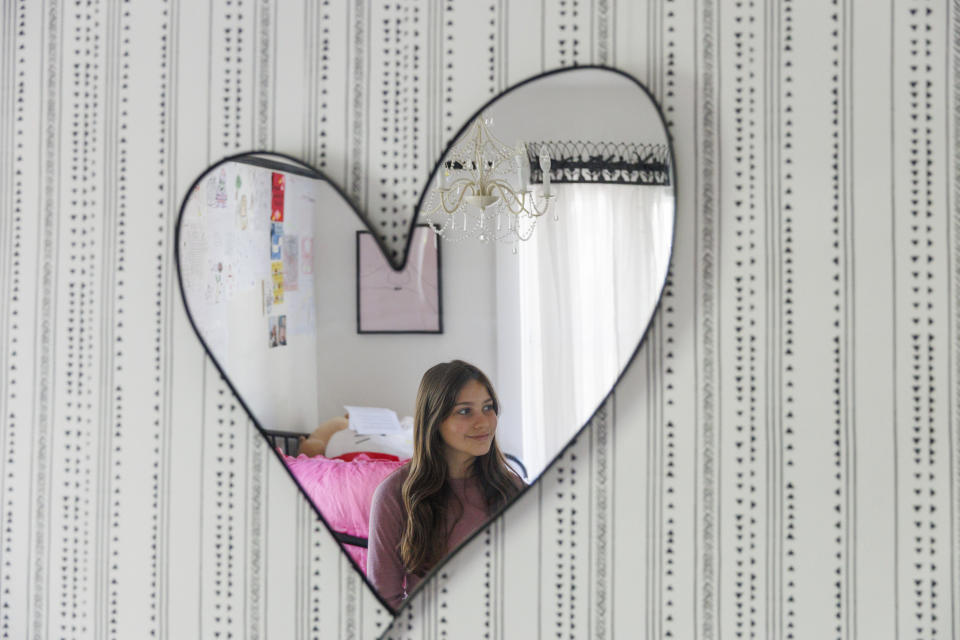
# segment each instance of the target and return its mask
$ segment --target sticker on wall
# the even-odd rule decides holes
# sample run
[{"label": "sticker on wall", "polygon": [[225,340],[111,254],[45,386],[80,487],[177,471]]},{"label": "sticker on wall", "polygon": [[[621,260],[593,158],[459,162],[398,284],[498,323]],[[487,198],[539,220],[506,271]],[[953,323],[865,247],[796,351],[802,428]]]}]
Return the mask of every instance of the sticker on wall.
[{"label": "sticker on wall", "polygon": [[224,301],[225,295],[224,268],[222,259],[212,263],[210,272],[211,274],[207,289],[207,302],[210,304],[218,304]]},{"label": "sticker on wall", "polygon": [[272,188],[271,211],[271,221],[276,222],[284,222],[284,203],[285,179],[283,174],[274,172],[272,175]]},{"label": "sticker on wall", "polygon": [[285,346],[287,343],[287,324],[286,315],[269,316],[269,339],[268,343],[270,348],[274,348],[280,346]]},{"label": "sticker on wall", "polygon": [[271,239],[270,260],[282,260],[282,254],[283,222],[273,222],[271,225]]},{"label": "sticker on wall", "polygon": [[226,179],[226,171],[221,167],[220,171],[210,177],[207,181],[207,204],[211,207],[221,208],[225,207],[227,202]]},{"label": "sticker on wall", "polygon": [[285,275],[284,287],[286,291],[295,291],[298,289],[299,261],[299,247],[298,236],[294,235],[285,235],[282,240],[282,254],[283,272]]},{"label": "sticker on wall", "polygon": [[283,261],[273,261],[271,264],[272,294],[273,304],[281,304],[284,300],[284,284]]},{"label": "sticker on wall", "polygon": [[263,315],[267,316],[271,313],[273,305],[273,290],[272,286],[268,280],[261,280],[260,285],[261,289],[262,309]]}]

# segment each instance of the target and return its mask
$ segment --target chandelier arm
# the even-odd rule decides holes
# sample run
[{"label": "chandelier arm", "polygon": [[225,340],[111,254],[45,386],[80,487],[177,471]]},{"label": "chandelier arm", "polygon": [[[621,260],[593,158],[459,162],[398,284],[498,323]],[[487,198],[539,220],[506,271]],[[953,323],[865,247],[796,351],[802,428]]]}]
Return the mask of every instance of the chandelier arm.
[{"label": "chandelier arm", "polygon": [[550,208],[551,202],[555,195],[547,195],[541,194],[542,203],[542,207],[537,205],[535,196],[531,192],[530,203],[533,209],[529,214],[535,217],[539,217],[547,213]]},{"label": "chandelier arm", "polygon": [[515,215],[525,215],[531,217],[539,217],[546,214],[550,208],[552,199],[556,196],[552,195],[548,196],[541,194],[542,204],[538,205],[535,197],[532,192],[522,192],[518,195],[506,181],[492,181],[491,186],[495,187],[501,192],[501,200],[511,213]]},{"label": "chandelier arm", "polygon": [[[452,206],[448,205],[447,199],[445,194],[455,190],[451,189],[443,190],[438,190],[439,198],[438,206],[429,213],[433,213],[441,208],[448,214],[452,214],[459,209],[467,192],[467,188],[463,188],[461,189],[456,189],[457,198]],[[457,184],[458,181],[453,184]]]},{"label": "chandelier arm", "polygon": [[501,200],[507,208],[509,212],[515,215],[520,215],[526,211],[525,203],[526,199],[524,192],[518,193],[514,191],[511,185],[505,181],[501,180],[494,180],[489,183],[491,189],[496,188],[500,193]]}]

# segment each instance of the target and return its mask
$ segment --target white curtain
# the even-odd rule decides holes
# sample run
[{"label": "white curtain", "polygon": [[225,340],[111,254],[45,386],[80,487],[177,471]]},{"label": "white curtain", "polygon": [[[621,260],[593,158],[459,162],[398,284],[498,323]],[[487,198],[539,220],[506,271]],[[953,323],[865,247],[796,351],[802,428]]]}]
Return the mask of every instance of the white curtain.
[{"label": "white curtain", "polygon": [[655,307],[665,275],[672,237],[673,193],[669,187],[604,184],[555,184],[557,220],[541,219],[531,240],[521,246],[518,257],[521,348],[522,420],[524,426],[523,457],[531,469],[541,470],[593,413],[633,353]]}]

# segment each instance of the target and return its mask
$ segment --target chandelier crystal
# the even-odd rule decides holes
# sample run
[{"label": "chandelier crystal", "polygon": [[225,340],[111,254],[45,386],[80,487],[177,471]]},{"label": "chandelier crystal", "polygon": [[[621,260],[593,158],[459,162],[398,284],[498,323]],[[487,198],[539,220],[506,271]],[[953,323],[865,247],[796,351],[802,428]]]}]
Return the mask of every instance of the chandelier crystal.
[{"label": "chandelier crystal", "polygon": [[423,219],[437,235],[453,242],[473,238],[482,242],[501,241],[515,242],[529,240],[539,219],[553,208],[555,197],[550,188],[550,154],[542,148],[538,160],[543,179],[541,192],[534,195],[524,174],[527,149],[522,141],[512,148],[491,134],[492,120],[484,114],[477,118],[467,131],[445,156],[423,210]]}]

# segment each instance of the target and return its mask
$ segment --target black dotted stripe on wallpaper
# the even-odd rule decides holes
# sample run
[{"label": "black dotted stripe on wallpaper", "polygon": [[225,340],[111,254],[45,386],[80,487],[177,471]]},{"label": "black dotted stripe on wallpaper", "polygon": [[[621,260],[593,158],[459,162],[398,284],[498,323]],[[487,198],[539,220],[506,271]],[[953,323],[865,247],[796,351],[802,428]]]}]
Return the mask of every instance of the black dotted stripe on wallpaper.
[{"label": "black dotted stripe on wallpaper", "polygon": [[504,577],[503,572],[503,518],[495,520],[482,534],[483,542],[483,599],[481,604],[483,611],[483,638],[502,638],[502,630],[503,618],[501,609]]},{"label": "black dotted stripe on wallpaper", "polygon": [[[553,495],[548,500],[555,505],[552,511],[552,526],[547,526],[546,531],[552,534],[556,557],[546,559],[553,564],[552,575],[547,574],[552,595],[553,611],[552,620],[548,618],[543,622],[545,627],[555,631],[557,637],[561,637],[565,629],[572,625],[572,610],[566,597],[569,586],[567,582],[570,565],[569,553],[567,549],[569,541],[569,507],[565,504],[569,491],[564,483],[567,478],[567,460],[562,459],[547,473],[553,474],[556,484]],[[569,618],[564,614],[569,612]]]},{"label": "black dotted stripe on wallpaper", "polygon": [[733,625],[736,634],[753,638],[766,629],[761,589],[763,564],[762,537],[765,531],[761,499],[766,483],[759,445],[764,435],[762,404],[757,390],[763,388],[764,372],[759,350],[764,338],[757,329],[764,326],[763,299],[760,294],[764,286],[761,267],[764,261],[763,239],[757,231],[763,229],[764,217],[762,149],[763,129],[756,124],[763,121],[762,86],[758,79],[763,78],[762,53],[757,47],[763,38],[763,13],[752,2],[749,8],[738,2],[731,11],[737,26],[732,36],[735,63],[741,71],[733,77],[735,99],[733,143],[737,151],[733,163],[735,179],[733,267],[728,278],[736,283],[733,299],[734,360],[734,397],[731,403],[736,416],[731,437],[735,453],[731,461],[735,481],[728,491],[733,501],[732,512],[725,520],[733,523],[732,568],[725,589],[732,593]]},{"label": "black dotted stripe on wallpaper", "polygon": [[[834,27],[830,34],[831,65],[837,71],[830,83],[832,128],[831,161],[831,221],[833,280],[835,284],[832,294],[835,304],[833,308],[832,392],[834,409],[832,452],[834,472],[834,573],[837,577],[833,585],[834,634],[838,640],[851,635],[851,606],[854,557],[851,530],[855,523],[854,502],[849,465],[853,455],[852,354],[853,340],[851,252],[852,248],[852,196],[849,183],[850,151],[848,144],[850,133],[850,91],[851,71],[849,8],[846,0],[832,0],[831,20]],[[791,122],[788,115],[784,122]]]},{"label": "black dotted stripe on wallpaper", "polygon": [[[797,380],[796,333],[794,317],[796,312],[795,295],[795,208],[799,204],[795,197],[797,187],[792,171],[781,168],[793,166],[797,159],[795,151],[795,129],[792,119],[787,115],[794,113],[797,105],[792,70],[797,61],[795,54],[794,0],[786,0],[783,4],[780,24],[778,97],[780,106],[778,116],[782,123],[776,151],[780,158],[779,193],[779,241],[783,249],[780,257],[781,287],[783,295],[780,301],[782,324],[778,357],[780,384],[784,409],[780,415],[781,429],[782,474],[781,537],[781,576],[795,576],[798,569],[797,560],[799,548],[797,542],[797,486],[800,480],[795,452],[797,443],[796,431],[800,427],[795,413]],[[779,589],[778,605],[782,615],[778,623],[778,632],[788,640],[796,639],[798,590],[796,579],[786,579],[774,587]]]},{"label": "black dotted stripe on wallpaper", "polygon": [[[567,578],[567,585],[569,613],[569,633],[568,637],[572,640],[582,636],[580,628],[584,626],[584,620],[575,616],[578,610],[577,595],[577,585],[582,580],[583,568],[583,557],[576,545],[579,520],[581,514],[578,510],[579,504],[578,497],[583,489],[582,483],[578,483],[577,469],[579,456],[575,445],[568,455],[568,480],[569,520],[566,530],[568,536],[569,552],[568,556],[569,564]],[[582,444],[583,440],[578,438],[578,442]]]},{"label": "black dotted stripe on wallpaper", "polygon": [[[54,437],[58,441],[51,459],[62,478],[62,485],[57,486],[57,515],[52,515],[51,543],[57,551],[51,563],[55,568],[50,593],[60,604],[50,622],[50,631],[61,638],[79,637],[90,632],[94,621],[89,618],[85,600],[92,587],[86,566],[93,566],[94,533],[90,516],[95,510],[90,497],[96,495],[94,460],[95,442],[93,411],[96,393],[95,342],[97,331],[95,311],[99,275],[96,241],[102,195],[97,174],[97,159],[102,150],[102,139],[96,123],[96,111],[102,98],[100,83],[103,71],[100,62],[103,44],[99,30],[101,17],[98,7],[82,7],[78,1],[67,10],[64,20],[64,39],[68,50],[65,81],[70,118],[63,125],[69,142],[64,154],[68,167],[66,176],[68,188],[60,200],[67,213],[61,239],[61,257],[65,259],[56,274],[59,282],[54,287],[63,305],[62,323],[66,323],[66,338],[62,345],[59,368],[64,374],[63,393],[57,404],[61,412]],[[56,375],[53,384],[60,385]]]},{"label": "black dotted stripe on wallpaper", "polygon": [[[0,591],[9,602],[22,588],[13,558],[25,556],[26,550],[19,546],[17,533],[24,529],[24,523],[14,514],[25,513],[22,486],[28,486],[29,478],[23,477],[20,466],[15,461],[29,457],[30,422],[20,410],[26,406],[22,393],[29,393],[29,385],[20,374],[26,363],[23,343],[28,336],[21,324],[27,310],[23,296],[26,291],[24,276],[26,249],[24,199],[26,164],[24,157],[26,102],[25,72],[27,60],[26,50],[28,25],[26,0],[7,4],[2,17],[4,34],[11,34],[2,46],[2,58],[5,62],[0,70],[0,83],[5,87],[13,87],[9,125],[0,130],[0,149],[6,150],[0,159],[0,190],[5,196],[0,207],[0,238],[5,244],[2,252],[4,259],[0,264],[0,292],[6,312],[0,320],[0,423],[4,428],[2,457],[4,470],[0,477],[0,554],[4,559],[0,567]],[[12,637],[18,614],[13,606],[0,607],[0,636]]]},{"label": "black dotted stripe on wallpaper", "polygon": [[405,0],[400,2],[385,2],[377,11],[381,23],[373,26],[385,57],[380,72],[379,105],[380,115],[378,177],[379,183],[372,186],[377,204],[370,206],[378,235],[388,248],[392,260],[399,260],[409,223],[413,217],[413,203],[426,174],[421,175],[423,150],[421,144],[423,115],[420,106],[426,83],[425,70],[429,68],[424,57],[427,17],[419,2]]},{"label": "black dotted stripe on wallpaper", "polygon": [[[685,421],[680,412],[686,403],[674,365],[677,343],[685,340],[686,330],[678,327],[686,324],[676,311],[674,275],[672,268],[667,273],[656,323],[663,329],[658,332],[661,347],[655,351],[659,357],[656,379],[661,388],[663,415],[659,427],[662,431],[661,507],[660,514],[662,533],[661,561],[664,566],[661,585],[662,629],[663,637],[675,637],[679,634],[677,623],[682,621],[676,605],[682,589],[676,564],[681,555],[677,540],[679,526],[677,520],[683,505],[678,506],[679,484],[678,444],[679,429]],[[665,0],[657,15],[658,21],[652,24],[652,29],[661,34],[661,45],[664,45],[654,77],[661,93],[658,96],[668,127],[672,129],[676,109],[677,89],[676,32],[678,22],[674,0]]]},{"label": "black dotted stripe on wallpaper", "polygon": [[157,402],[151,407],[154,414],[151,453],[151,516],[150,533],[151,545],[150,634],[160,636],[164,635],[169,613],[164,607],[168,601],[169,549],[170,495],[173,395],[173,370],[168,356],[173,344],[173,319],[177,309],[174,282],[176,276],[172,250],[181,194],[174,179],[174,167],[176,155],[176,129],[177,75],[174,71],[178,46],[176,23],[179,12],[179,0],[165,0],[162,5],[159,42],[150,44],[160,50],[158,110],[157,189],[161,196],[157,203],[155,294],[156,310],[154,324],[153,395]]},{"label": "black dotted stripe on wallpaper", "polygon": [[307,162],[323,171],[327,169],[329,157],[327,130],[330,111],[329,104],[331,87],[330,82],[331,37],[331,0],[305,3],[306,53],[305,65],[307,76],[304,152],[304,156]]},{"label": "black dotted stripe on wallpaper", "polygon": [[224,637],[240,634],[244,617],[242,591],[243,549],[240,545],[243,528],[242,514],[245,471],[240,446],[246,427],[246,418],[223,380],[208,363],[206,375],[211,383],[207,388],[212,390],[212,396],[207,400],[214,405],[207,410],[212,412],[213,424],[206,427],[212,431],[208,436],[212,446],[203,464],[212,470],[211,500],[203,506],[203,512],[212,526],[212,535],[204,537],[212,547],[207,556],[212,565],[212,577],[207,584],[212,587],[211,602],[204,602],[205,611],[209,613],[209,629],[203,629],[204,635]]},{"label": "black dotted stripe on wallpaper", "polygon": [[579,0],[558,0],[556,22],[557,32],[553,35],[557,65],[561,67],[574,66],[590,62],[589,58],[590,48],[584,46],[583,37],[590,37],[589,26],[590,15],[589,5]]},{"label": "black dotted stripe on wallpaper", "polygon": [[[234,636],[247,634],[252,583],[245,572],[251,540],[247,539],[250,498],[249,494],[250,470],[247,465],[248,418],[225,382],[208,363],[207,373],[213,383],[207,385],[206,402],[212,405],[213,421],[207,423],[205,437],[212,445],[204,460],[204,466],[212,470],[213,485],[207,487],[213,498],[203,511],[213,523],[213,579],[208,582],[210,602],[204,603],[209,629],[203,628],[204,635]],[[213,124],[210,129],[212,135],[219,139],[208,160],[213,161],[222,155],[250,147],[252,143],[252,127],[256,104],[256,90],[251,90],[249,82],[253,80],[249,72],[256,45],[254,0],[226,0],[216,6],[210,20],[213,33],[211,57],[211,86],[220,86],[221,101],[211,100],[209,107]],[[208,545],[212,537],[206,535]]]},{"label": "black dotted stripe on wallpaper", "polygon": [[458,70],[455,65],[453,42],[455,29],[454,0],[443,0],[443,10],[440,19],[442,24],[440,30],[442,41],[440,47],[443,73],[442,92],[443,100],[442,117],[438,122],[442,127],[442,147],[447,144],[458,130],[460,123],[454,120],[453,106],[454,96],[455,76]]},{"label": "black dotted stripe on wallpaper", "polygon": [[[485,609],[485,638],[500,638],[504,617],[503,609],[498,605],[503,602],[500,596],[504,578],[502,564],[504,558],[503,547],[505,534],[502,517],[488,529],[485,554],[486,563],[485,570],[486,576],[483,593]],[[506,19],[498,2],[492,1],[486,5],[486,19],[483,23],[485,28],[487,61],[486,89],[488,94],[483,99],[491,98],[501,89],[506,80],[505,75],[506,61],[503,52],[506,46]],[[503,65],[498,65],[498,60],[504,60]]]},{"label": "black dotted stripe on wallpaper", "polygon": [[496,576],[493,575],[493,526],[486,528],[482,535],[484,551],[483,553],[484,557],[483,565],[484,575],[484,590],[483,599],[481,605],[483,610],[484,638],[488,640],[491,636],[493,617],[493,610],[494,604],[491,597],[491,584],[496,582]]},{"label": "black dotted stripe on wallpaper", "polygon": [[449,586],[449,573],[442,570],[436,580],[436,592],[437,612],[435,618],[435,628],[434,637],[440,640],[448,640],[452,637],[449,631],[449,617],[451,613],[448,602]]},{"label": "black dotted stripe on wallpaper", "polygon": [[223,26],[218,38],[222,77],[219,80],[222,102],[220,119],[222,155],[245,147],[246,133],[243,123],[245,118],[249,99],[244,86],[245,68],[244,60],[250,31],[247,24],[250,7],[242,0],[227,0],[217,8],[223,10],[217,22]]},{"label": "black dotted stripe on wallpaper", "polygon": [[305,637],[314,638],[321,637],[323,630],[336,623],[324,619],[321,613],[324,599],[331,596],[324,588],[330,581],[323,562],[325,544],[329,538],[329,533],[323,523],[318,520],[312,507],[306,504],[308,500],[304,497],[301,522],[313,522],[308,538],[309,546],[308,552],[309,562],[305,563],[310,568],[306,579],[308,606],[309,634]]},{"label": "black dotted stripe on wallpaper", "polygon": [[570,447],[554,466],[555,484],[546,495],[548,501],[546,512],[554,517],[554,526],[546,526],[542,534],[552,534],[554,539],[545,546],[555,557],[544,554],[543,561],[547,566],[552,562],[554,566],[552,574],[548,571],[545,584],[540,587],[554,590],[553,597],[543,594],[545,601],[551,602],[550,613],[544,611],[543,628],[558,637],[579,638],[590,634],[592,615],[593,582],[590,573],[592,521],[593,516],[590,480],[591,440],[589,432],[593,425],[571,442]]},{"label": "black dotted stripe on wallpaper", "polygon": [[[123,438],[132,436],[126,424],[128,385],[137,374],[147,377],[153,403],[143,409],[152,417],[135,434],[150,448],[142,463],[149,472],[149,616],[144,622],[154,636],[161,633],[166,614],[161,609],[164,598],[168,536],[161,532],[168,523],[168,500],[170,412],[170,379],[163,357],[167,352],[173,307],[170,301],[171,259],[168,249],[176,200],[168,170],[172,149],[169,136],[172,130],[170,57],[174,47],[171,41],[172,6],[166,3],[158,7],[160,34],[156,41],[134,42],[132,30],[134,23],[129,6],[111,5],[109,14],[98,17],[106,22],[106,88],[104,92],[106,162],[103,175],[97,178],[107,185],[117,185],[104,191],[103,247],[99,251],[105,257],[104,272],[101,276],[104,291],[110,292],[103,310],[110,323],[102,349],[107,364],[103,365],[100,425],[109,425],[101,430],[98,479],[99,499],[110,504],[100,519],[98,536],[101,554],[108,555],[108,570],[100,576],[96,591],[100,598],[109,597],[109,606],[98,613],[96,635],[119,637],[120,601],[127,585],[121,577],[122,545],[119,533],[123,514],[130,508],[130,494],[123,491],[126,464],[132,452],[123,447]],[[128,173],[131,148],[129,141],[131,118],[130,62],[137,57],[136,45],[158,54],[156,119],[157,125],[156,186],[159,197],[148,206],[155,204],[155,230],[150,247],[153,252],[152,325],[151,358],[146,368],[125,368],[130,361],[127,325],[131,325],[127,280],[131,276],[128,249],[129,208]],[[137,220],[150,213],[138,210]]]},{"label": "black dotted stripe on wallpaper", "polygon": [[444,147],[443,122],[443,99],[441,89],[443,85],[444,61],[441,53],[443,45],[443,4],[439,2],[427,3],[423,27],[426,33],[425,44],[425,92],[422,96],[424,123],[424,154],[425,163],[421,172],[421,182],[425,181],[429,173],[433,168],[432,164],[438,160]]},{"label": "black dotted stripe on wallpaper", "polygon": [[677,636],[678,613],[676,603],[680,590],[676,560],[681,555],[676,539],[678,532],[678,460],[677,446],[679,418],[674,418],[675,409],[682,409],[685,402],[678,390],[678,383],[672,363],[675,357],[675,348],[679,332],[677,328],[677,315],[674,307],[672,274],[668,273],[659,315],[657,322],[662,325],[662,331],[657,332],[661,340],[660,349],[655,350],[658,358],[656,379],[662,387],[663,418],[658,426],[662,431],[661,453],[660,512],[662,545],[660,551],[662,570],[660,593],[662,594],[661,609],[662,634],[666,637]]},{"label": "black dotted stripe on wallpaper", "polygon": [[490,98],[496,94],[500,88],[503,77],[498,74],[498,59],[502,60],[502,56],[497,56],[500,52],[500,41],[498,37],[501,33],[500,25],[504,23],[498,11],[498,2],[491,2],[487,7],[487,16],[483,22],[486,34],[486,79],[488,83],[487,90]]},{"label": "black dotted stripe on wallpaper", "polygon": [[696,60],[698,125],[696,129],[696,218],[696,264],[694,276],[698,286],[695,316],[698,320],[696,339],[698,378],[697,394],[698,426],[699,481],[695,498],[698,507],[699,529],[695,605],[698,609],[695,630],[705,640],[711,640],[719,635],[719,617],[717,604],[719,561],[718,499],[719,495],[718,456],[718,400],[719,396],[718,297],[717,262],[719,255],[719,232],[716,225],[719,184],[717,155],[719,143],[717,103],[718,99],[717,34],[718,6],[713,2],[702,2],[696,26],[699,36],[700,57]]},{"label": "black dotted stripe on wallpaper", "polygon": [[[116,194],[108,194],[104,211],[106,270],[114,275],[109,285],[111,296],[106,313],[113,320],[104,349],[109,351],[109,362],[104,391],[110,396],[103,406],[110,411],[108,436],[102,443],[110,448],[105,456],[101,447],[101,461],[107,463],[109,480],[106,484],[109,497],[108,533],[100,536],[101,542],[107,540],[108,571],[104,577],[109,581],[106,632],[110,638],[119,638],[118,620],[120,612],[120,540],[118,528],[126,497],[122,489],[123,469],[124,402],[125,388],[123,373],[127,359],[124,355],[125,320],[121,311],[127,290],[126,283],[127,266],[128,184],[129,124],[129,88],[130,12],[117,5],[110,15],[107,36],[108,46],[116,47],[115,66],[107,73],[112,85],[105,100],[107,136],[115,155],[113,161],[105,166],[107,183],[116,182]],[[101,596],[103,587],[97,585],[97,595]]]},{"label": "black dotted stripe on wallpaper", "polygon": [[941,499],[936,493],[945,480],[936,474],[943,464],[939,461],[937,412],[944,390],[936,386],[936,371],[944,347],[938,339],[937,320],[943,312],[937,307],[935,292],[941,285],[935,278],[942,267],[936,262],[941,237],[935,229],[936,203],[943,187],[935,182],[934,151],[941,142],[934,132],[934,124],[940,115],[934,104],[934,92],[940,79],[931,60],[934,50],[934,31],[944,18],[939,12],[943,4],[930,1],[913,3],[897,17],[909,27],[906,74],[894,91],[904,91],[909,97],[910,134],[908,140],[909,227],[905,230],[910,243],[903,268],[909,272],[909,288],[902,292],[903,308],[908,309],[909,325],[901,329],[910,345],[909,360],[901,364],[909,373],[910,389],[908,407],[910,445],[908,466],[901,475],[911,489],[909,504],[899,506],[903,522],[899,544],[907,553],[911,573],[908,605],[911,632],[915,638],[935,637],[941,627],[940,620],[946,610],[943,593],[946,586],[938,578],[946,557],[942,533],[937,527],[939,518],[936,513]]}]

